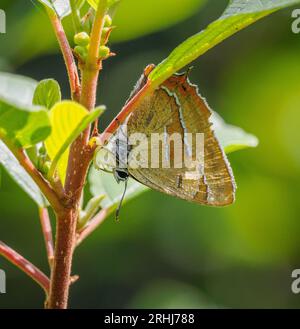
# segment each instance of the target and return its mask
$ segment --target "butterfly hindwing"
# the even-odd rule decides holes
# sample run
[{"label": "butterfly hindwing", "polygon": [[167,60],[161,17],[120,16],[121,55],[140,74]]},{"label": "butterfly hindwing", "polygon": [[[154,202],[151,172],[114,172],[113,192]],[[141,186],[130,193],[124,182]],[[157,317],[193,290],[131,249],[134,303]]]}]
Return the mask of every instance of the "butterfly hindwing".
[{"label": "butterfly hindwing", "polygon": [[[185,133],[204,133],[204,157],[203,168],[199,170],[199,175],[193,176],[191,169],[184,166],[180,168],[164,168],[161,163],[158,168],[149,167],[145,168],[128,168],[129,174],[138,181],[156,190],[193,202],[217,206],[227,205],[234,201],[235,189],[235,184],[231,169],[226,157],[219,144],[212,130],[210,120],[211,112],[205,101],[197,92],[197,87],[189,83],[187,76],[183,75],[174,75],[163,83],[161,87],[146,97],[129,117],[127,123],[128,135],[138,132],[143,133],[147,136],[146,144],[151,145],[150,137],[152,133],[166,134],[170,135],[174,133],[181,135],[183,152],[190,147],[191,154],[196,154],[195,143],[188,144],[185,139]],[[161,158],[165,156],[174,166],[174,150],[171,148],[155,150],[160,153]],[[150,153],[155,151],[153,144],[149,149],[148,159],[152,158]],[[197,162],[197,157],[192,159]]]}]

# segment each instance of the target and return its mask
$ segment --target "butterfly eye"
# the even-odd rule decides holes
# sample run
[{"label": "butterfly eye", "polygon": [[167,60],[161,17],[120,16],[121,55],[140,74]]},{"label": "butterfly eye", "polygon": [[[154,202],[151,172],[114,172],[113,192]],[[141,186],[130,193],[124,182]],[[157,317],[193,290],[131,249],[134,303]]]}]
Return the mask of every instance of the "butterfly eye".
[{"label": "butterfly eye", "polygon": [[127,181],[129,176],[128,171],[124,169],[125,170],[121,169],[123,170],[119,169],[117,169],[114,171],[114,175],[117,181],[118,182],[123,181]]}]

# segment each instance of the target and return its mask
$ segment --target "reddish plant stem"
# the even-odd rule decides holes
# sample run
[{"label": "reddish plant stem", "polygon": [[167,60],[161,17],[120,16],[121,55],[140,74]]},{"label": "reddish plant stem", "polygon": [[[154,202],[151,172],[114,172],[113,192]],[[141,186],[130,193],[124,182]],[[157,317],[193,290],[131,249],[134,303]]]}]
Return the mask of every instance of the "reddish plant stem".
[{"label": "reddish plant stem", "polygon": [[72,98],[75,101],[80,102],[80,89],[81,89],[79,76],[73,53],[61,22],[57,15],[53,11],[48,9],[47,11],[59,44],[61,50],[63,55],[68,74],[69,79]]},{"label": "reddish plant stem", "polygon": [[69,288],[71,281],[71,267],[74,248],[74,238],[75,234],[77,217],[73,209],[62,213],[57,216],[56,237],[56,242],[54,258],[51,276],[50,291],[49,298],[46,307],[50,309],[64,309],[68,307]]},{"label": "reddish plant stem", "polygon": [[39,208],[39,215],[43,234],[47,253],[48,260],[50,268],[52,268],[52,265],[54,257],[54,248],[52,230],[51,224],[48,211],[46,208]]},{"label": "reddish plant stem", "polygon": [[[47,305],[48,308],[57,308],[62,309],[67,308],[68,303],[69,289],[71,282],[71,270],[73,254],[76,241],[76,232],[79,210],[79,205],[89,166],[92,159],[94,148],[88,145],[90,134],[90,126],[71,146],[68,164],[65,187],[65,191],[71,201],[71,208],[63,212],[57,212],[57,225],[55,251],[53,267],[51,275],[50,295]],[[107,0],[100,0],[92,31],[89,51],[86,62],[83,68],[82,77],[82,87],[80,103],[89,110],[94,109],[96,102],[96,96],[98,77],[101,67],[101,63],[98,59],[98,53],[104,21],[104,17],[107,9]]]},{"label": "reddish plant stem", "polygon": [[112,211],[112,209],[108,209],[110,208],[106,209],[103,209],[94,217],[82,231],[78,233],[77,238],[77,246],[100,226],[104,221],[110,214]]},{"label": "reddish plant stem", "polygon": [[15,265],[25,273],[29,276],[43,288],[46,294],[47,295],[48,295],[49,289],[49,281],[48,277],[35,266],[11,248],[5,244],[1,241],[0,242],[0,254],[6,258],[9,261]]},{"label": "reddish plant stem", "polygon": [[89,165],[92,158],[92,153],[90,148],[83,143],[83,139],[79,138],[73,143],[70,154],[66,180],[65,189],[67,194],[70,198],[71,202],[71,208],[57,214],[57,221],[56,238],[54,258],[51,276],[51,281],[49,299],[47,304],[47,308],[56,309],[63,309],[67,308],[68,304],[69,289],[71,282],[71,270],[73,255],[76,239],[76,230],[78,218],[78,209],[82,192],[84,186]]}]

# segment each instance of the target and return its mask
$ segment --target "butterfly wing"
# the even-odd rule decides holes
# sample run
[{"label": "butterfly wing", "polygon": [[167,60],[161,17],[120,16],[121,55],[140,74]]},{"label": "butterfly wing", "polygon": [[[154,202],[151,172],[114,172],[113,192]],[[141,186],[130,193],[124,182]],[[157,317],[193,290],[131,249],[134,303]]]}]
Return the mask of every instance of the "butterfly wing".
[{"label": "butterfly wing", "polygon": [[[185,74],[183,75],[175,75],[170,78],[158,89],[153,93],[145,98],[139,106],[129,117],[127,123],[128,135],[138,132],[146,134],[147,138],[145,144],[151,145],[150,137],[152,133],[169,134],[177,133],[182,137],[184,153],[189,147],[198,172],[195,176],[195,170],[183,165],[182,168],[165,168],[161,165],[157,168],[150,167],[128,168],[129,174],[139,182],[161,192],[169,194],[195,203],[219,206],[231,204],[234,200],[235,194],[235,181],[229,163],[212,130],[210,121],[211,111],[203,98],[198,94],[197,87],[190,84]],[[185,140],[186,133],[204,133],[204,162],[194,157],[196,145]],[[166,158],[174,164],[174,150],[160,149],[161,156]],[[149,151],[149,158],[151,153],[155,152],[153,145]],[[196,165],[199,160],[199,167]]]}]

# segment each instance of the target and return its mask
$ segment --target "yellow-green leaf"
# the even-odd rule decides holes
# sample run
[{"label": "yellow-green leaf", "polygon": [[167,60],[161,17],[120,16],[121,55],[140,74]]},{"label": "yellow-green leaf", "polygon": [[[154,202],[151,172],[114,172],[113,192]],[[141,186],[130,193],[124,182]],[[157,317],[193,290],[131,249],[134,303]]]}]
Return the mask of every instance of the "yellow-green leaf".
[{"label": "yellow-green leaf", "polygon": [[99,106],[88,114],[89,115],[84,116],[83,118],[72,132],[64,142],[56,153],[56,154],[52,162],[48,173],[48,177],[51,179],[53,176],[57,167],[58,163],[60,159],[69,147],[73,142],[80,134],[80,133],[86,129],[86,127],[94,121],[104,112],[105,108],[105,106]]},{"label": "yellow-green leaf", "polygon": [[[75,102],[69,101],[62,101],[64,102],[57,103],[49,112],[52,129],[51,135],[46,139],[45,144],[47,152],[52,161],[54,160],[61,149],[64,145],[66,140],[68,140],[83,120],[89,116],[89,112],[82,106]],[[64,184],[67,167],[69,151],[69,146],[61,156],[58,162],[57,168],[60,179]]]}]

